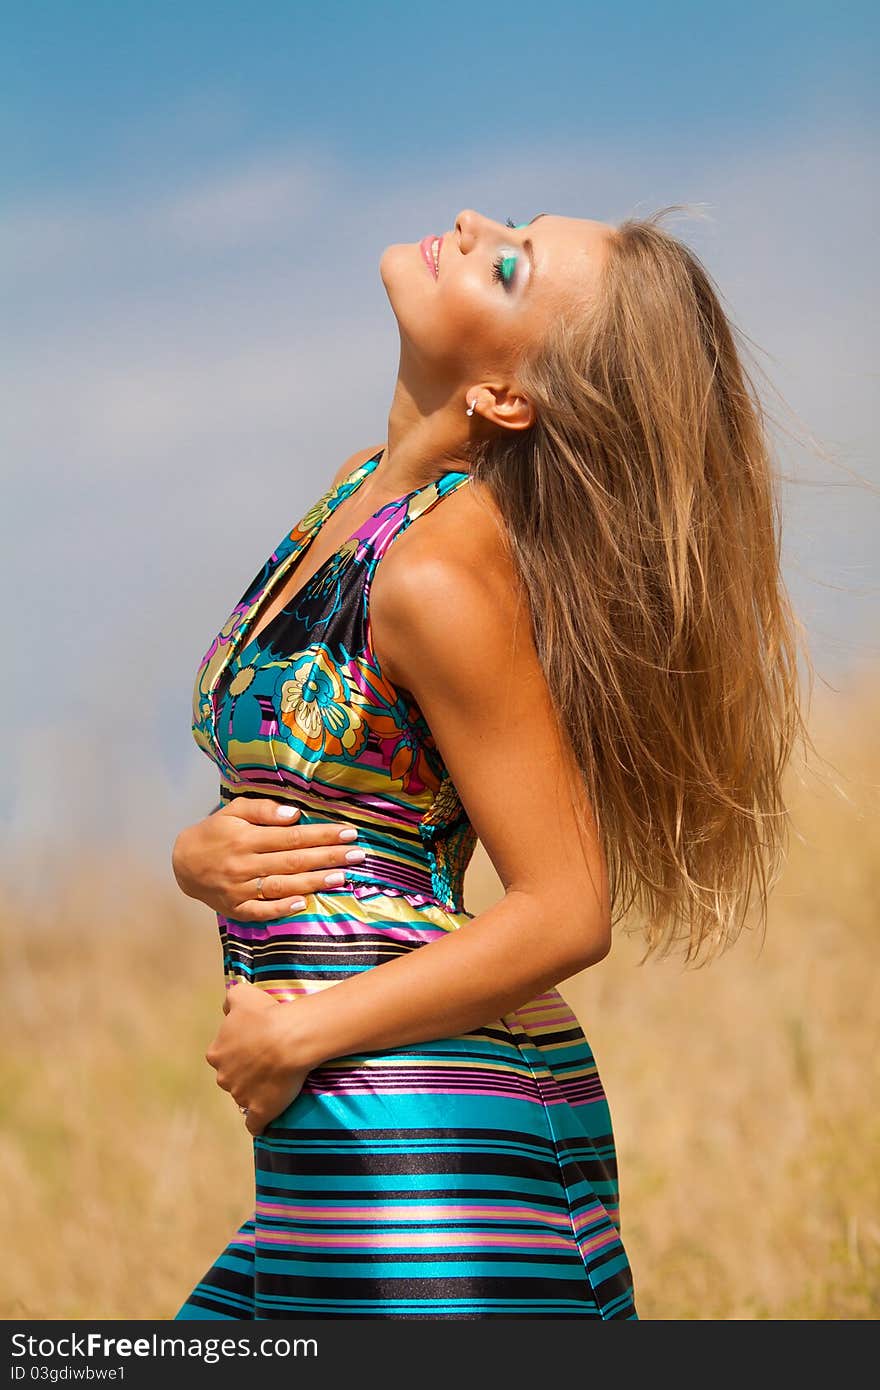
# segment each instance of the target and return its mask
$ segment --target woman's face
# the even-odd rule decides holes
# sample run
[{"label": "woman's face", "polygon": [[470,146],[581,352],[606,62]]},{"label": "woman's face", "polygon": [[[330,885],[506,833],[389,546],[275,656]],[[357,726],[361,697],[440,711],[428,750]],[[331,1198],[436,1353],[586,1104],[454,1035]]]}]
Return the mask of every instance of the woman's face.
[{"label": "woman's face", "polygon": [[410,386],[417,388],[420,376],[432,394],[461,391],[486,379],[509,376],[519,353],[541,337],[554,318],[580,296],[588,300],[602,269],[612,226],[601,222],[540,213],[528,223],[512,228],[466,208],[459,214],[452,229],[442,234],[436,276],[433,267],[430,233],[424,242],[390,244],[380,259],[380,273],[400,329],[403,358]]}]

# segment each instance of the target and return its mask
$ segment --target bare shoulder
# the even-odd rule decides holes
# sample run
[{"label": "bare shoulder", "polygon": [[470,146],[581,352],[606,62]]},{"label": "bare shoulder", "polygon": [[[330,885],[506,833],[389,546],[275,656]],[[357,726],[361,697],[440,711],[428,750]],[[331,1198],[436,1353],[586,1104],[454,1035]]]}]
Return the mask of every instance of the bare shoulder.
[{"label": "bare shoulder", "polygon": [[353,454],[342,464],[333,477],[329,487],[334,488],[346,479],[352,472],[377,454],[384,447],[384,444],[361,450]]},{"label": "bare shoulder", "polygon": [[471,481],[446,497],[397,537],[375,572],[370,601],[374,648],[384,671],[395,684],[410,690],[407,667],[413,644],[407,638],[412,622],[418,623],[422,613],[428,622],[449,603],[456,603],[460,622],[486,621],[487,609],[499,632],[509,632],[509,624],[515,614],[525,615],[525,598],[510,555],[503,518],[487,489]]},{"label": "bare shoulder", "polygon": [[399,536],[376,568],[371,597],[373,649],[389,680],[415,698],[467,814],[506,891],[531,894],[547,925],[546,949],[553,953],[557,981],[602,957],[611,945],[607,877],[594,817],[568,741],[560,726],[536,647],[526,594],[517,579],[502,519],[487,498],[469,485],[456,490]]}]

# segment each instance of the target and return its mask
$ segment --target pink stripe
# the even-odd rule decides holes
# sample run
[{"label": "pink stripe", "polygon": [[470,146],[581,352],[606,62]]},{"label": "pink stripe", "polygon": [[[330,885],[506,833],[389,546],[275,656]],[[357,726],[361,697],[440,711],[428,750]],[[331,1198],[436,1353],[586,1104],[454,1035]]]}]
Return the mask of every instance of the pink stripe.
[{"label": "pink stripe", "polygon": [[590,1253],[618,1242],[619,1238],[617,1230],[613,1230],[599,1235],[586,1242],[580,1241],[580,1250]]},{"label": "pink stripe", "polygon": [[597,1076],[574,1079],[560,1077],[555,1078],[557,1085],[568,1093],[573,1094],[577,1093],[594,1094],[601,1088]]},{"label": "pink stripe", "polygon": [[[393,1093],[412,1095],[445,1095],[450,1094],[480,1096],[511,1099],[512,1098],[539,1105],[543,1104],[540,1097],[526,1092],[485,1089],[445,1085],[441,1087],[419,1086],[414,1084],[395,1088]],[[390,1094],[390,1088],[383,1091],[381,1083],[370,1086],[341,1085],[335,1086],[314,1086],[307,1081],[303,1089],[317,1094],[360,1095]]]},{"label": "pink stripe", "polygon": [[603,1220],[607,1216],[614,1218],[619,1214],[619,1209],[615,1206],[610,1206],[598,1201],[584,1211],[572,1214],[573,1223],[579,1232],[597,1220]]},{"label": "pink stripe", "polygon": [[377,557],[383,554],[393,535],[408,509],[409,499],[394,508],[376,524],[373,518],[368,525],[372,533],[371,537],[364,527],[356,534],[360,535],[364,531],[364,538],[372,539],[374,553]]},{"label": "pink stripe", "polygon": [[340,1249],[355,1249],[408,1248],[414,1250],[424,1247],[438,1248],[487,1246],[515,1250],[526,1248],[571,1249],[571,1243],[555,1233],[543,1235],[523,1233],[512,1235],[489,1231],[473,1232],[461,1232],[444,1230],[417,1232],[372,1231],[358,1235],[353,1233],[336,1235],[326,1232],[312,1233],[262,1230],[260,1234],[261,1243],[276,1243],[285,1245],[290,1249],[318,1247]]},{"label": "pink stripe", "polygon": [[585,1209],[577,1213],[572,1213],[572,1219],[575,1229],[579,1231],[599,1219],[604,1219],[607,1210],[601,1202],[595,1202]]},{"label": "pink stripe", "polygon": [[323,1203],[289,1205],[258,1202],[255,1210],[265,1216],[277,1216],[289,1219],[363,1221],[409,1221],[415,1223],[427,1221],[472,1220],[478,1218],[506,1220],[534,1219],[541,1225],[554,1225],[562,1229],[569,1229],[568,1215],[540,1211],[526,1205],[491,1206],[474,1203],[427,1206],[384,1205],[380,1204],[357,1206]]},{"label": "pink stripe", "polygon": [[574,1014],[569,1008],[555,1004],[543,1004],[537,1005],[527,1004],[514,1011],[518,1016],[531,1017],[556,1017],[560,1019],[577,1021]]},{"label": "pink stripe", "polygon": [[414,925],[386,926],[353,919],[331,922],[317,918],[311,921],[300,914],[288,920],[279,920],[262,923],[240,923],[217,914],[219,921],[229,928],[229,935],[234,939],[249,941],[287,936],[294,940],[300,937],[307,938],[307,945],[314,943],[314,950],[320,950],[321,943],[334,938],[356,938],[366,935],[378,938],[379,942],[386,940],[404,943],[417,940],[430,940],[449,933],[446,928],[435,924],[427,924],[424,928]]}]

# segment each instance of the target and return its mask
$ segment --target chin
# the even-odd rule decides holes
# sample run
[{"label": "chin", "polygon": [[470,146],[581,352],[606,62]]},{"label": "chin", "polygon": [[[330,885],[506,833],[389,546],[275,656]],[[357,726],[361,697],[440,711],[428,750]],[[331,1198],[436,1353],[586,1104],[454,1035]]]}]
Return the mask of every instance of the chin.
[{"label": "chin", "polygon": [[393,243],[385,247],[379,261],[379,269],[382,280],[387,286],[403,278],[407,279],[411,276],[414,263],[414,253],[418,256],[418,248],[411,243]]},{"label": "chin", "polygon": [[403,310],[403,316],[406,317],[406,306],[411,306],[411,310],[415,309],[419,298],[416,287],[419,282],[414,278],[420,271],[425,274],[417,243],[394,243],[385,247],[379,261],[379,273],[392,309],[400,322],[401,315],[399,310]]}]

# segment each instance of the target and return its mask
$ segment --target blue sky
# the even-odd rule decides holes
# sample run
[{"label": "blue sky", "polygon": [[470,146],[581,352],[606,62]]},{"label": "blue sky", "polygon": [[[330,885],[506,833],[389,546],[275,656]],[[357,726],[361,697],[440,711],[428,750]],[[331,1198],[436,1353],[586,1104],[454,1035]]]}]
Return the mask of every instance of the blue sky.
[{"label": "blue sky", "polygon": [[295,136],[369,170],[385,171],[392,161],[421,172],[437,150],[480,165],[524,143],[529,146],[578,133],[586,142],[631,138],[647,121],[683,152],[712,141],[751,140],[773,126],[828,116],[858,121],[876,110],[877,7],[864,3],[712,3],[550,4],[511,0],[480,12],[469,4],[240,3],[151,0],[147,4],[33,1],[6,9],[2,66],[6,136],[3,154],[7,196],[28,189],[137,185],[175,169],[206,173]]},{"label": "blue sky", "polygon": [[64,832],[153,839],[162,873],[169,833],[210,805],[217,777],[189,735],[190,684],[202,652],[263,560],[350,453],[383,440],[397,361],[397,332],[376,268],[384,246],[451,225],[462,206],[522,222],[542,210],[614,221],[672,203],[695,203],[705,216],[671,224],[707,264],[736,323],[758,347],[758,362],[832,463],[782,436],[781,461],[798,482],[786,495],[786,571],[824,676],[834,680],[877,653],[877,496],[848,479],[847,468],[879,484],[876,408],[877,20],[868,5],[510,4],[484,13],[465,5],[99,4],[84,1],[10,7],[0,57],[0,269],[7,323],[0,418],[4,500],[0,531],[8,597],[6,639],[12,678],[0,683],[8,767],[0,783],[0,822],[13,849],[46,833],[46,789],[76,789],[77,818]]}]

